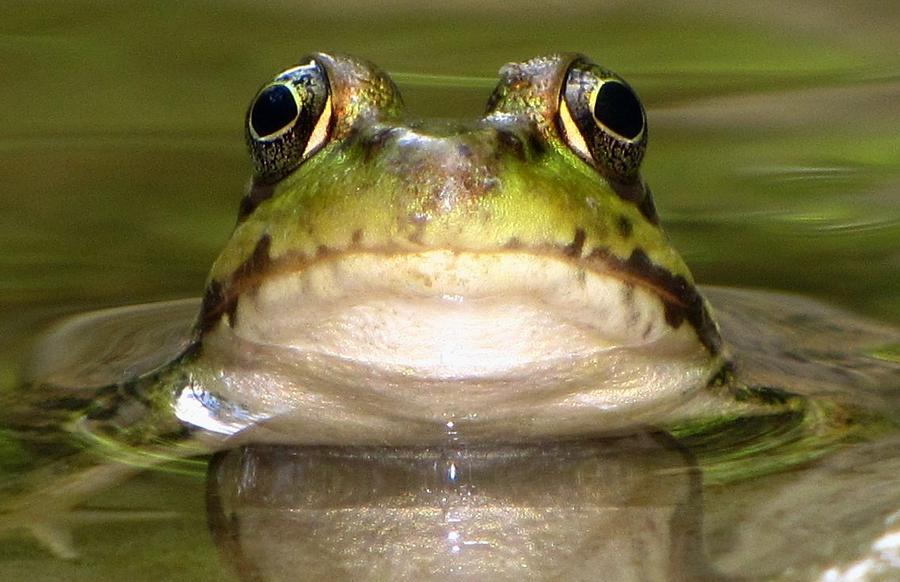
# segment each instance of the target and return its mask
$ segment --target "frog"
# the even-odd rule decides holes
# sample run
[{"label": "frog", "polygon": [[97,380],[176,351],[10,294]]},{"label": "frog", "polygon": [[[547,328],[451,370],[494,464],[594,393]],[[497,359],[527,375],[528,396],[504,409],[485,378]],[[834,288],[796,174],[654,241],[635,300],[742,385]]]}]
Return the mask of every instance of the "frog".
[{"label": "frog", "polygon": [[78,504],[94,492],[141,468],[247,445],[422,447],[448,443],[537,443],[628,434],[654,427],[696,442],[747,419],[795,423],[835,444],[885,422],[870,420],[897,412],[889,391],[900,377],[899,331],[817,302],[780,293],[699,286],[662,227],[649,186],[640,173],[648,138],[646,110],[626,80],[581,54],[554,54],[504,66],[482,117],[467,122],[409,119],[399,90],[388,74],[364,59],[315,52],[268,80],[252,99],[243,124],[253,171],[230,238],[212,265],[202,297],[106,310],[71,318],[50,331],[36,348],[21,388],[3,395],[4,441],[54,443],[61,452],[33,475],[42,486],[2,509],[5,528],[26,526],[58,556],[74,557],[68,526]]}]

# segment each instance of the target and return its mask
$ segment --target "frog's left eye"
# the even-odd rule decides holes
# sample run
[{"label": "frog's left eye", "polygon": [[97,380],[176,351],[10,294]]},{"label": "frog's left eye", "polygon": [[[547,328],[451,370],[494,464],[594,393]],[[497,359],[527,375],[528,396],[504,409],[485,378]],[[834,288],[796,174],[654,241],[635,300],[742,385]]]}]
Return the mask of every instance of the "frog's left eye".
[{"label": "frog's left eye", "polygon": [[246,120],[247,137],[257,176],[265,180],[276,180],[291,172],[302,162],[325,144],[331,125],[332,110],[328,78],[323,69],[314,59],[309,64],[296,67],[283,72],[258,92],[251,103]]},{"label": "frog's left eye", "polygon": [[636,176],[647,145],[646,117],[643,106],[634,91],[617,75],[583,59],[579,59],[572,64],[568,70],[561,89],[558,118],[558,124],[562,135],[571,149],[584,159],[608,175],[622,181],[632,181]]}]

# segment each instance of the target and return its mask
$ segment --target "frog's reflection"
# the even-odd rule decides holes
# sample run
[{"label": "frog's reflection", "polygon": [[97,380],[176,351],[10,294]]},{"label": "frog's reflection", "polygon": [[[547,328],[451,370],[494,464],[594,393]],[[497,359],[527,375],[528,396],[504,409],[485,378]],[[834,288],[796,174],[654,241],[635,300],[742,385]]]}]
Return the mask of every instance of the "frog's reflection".
[{"label": "frog's reflection", "polygon": [[693,580],[713,577],[702,557],[700,475],[689,454],[664,434],[648,433],[619,438],[539,445],[446,447],[421,449],[248,447],[220,454],[211,465],[208,484],[209,524],[223,554],[245,580],[545,580]]}]

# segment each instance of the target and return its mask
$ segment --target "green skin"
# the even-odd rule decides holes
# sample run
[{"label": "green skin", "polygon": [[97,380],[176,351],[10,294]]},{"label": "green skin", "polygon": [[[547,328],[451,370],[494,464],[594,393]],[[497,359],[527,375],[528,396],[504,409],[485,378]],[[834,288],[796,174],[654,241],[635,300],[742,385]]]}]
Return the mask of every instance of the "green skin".
[{"label": "green skin", "polygon": [[[560,83],[572,56],[525,63],[532,67],[525,86],[510,78],[497,89],[491,111],[471,127],[411,126],[402,120],[402,103],[391,84],[367,85],[362,79],[341,77],[349,67],[368,67],[348,59],[323,60],[335,70],[331,79],[354,107],[335,101],[335,127],[326,145],[298,167],[296,171],[274,185],[271,196],[240,222],[210,272],[211,281],[227,282],[252,254],[262,236],[271,235],[270,261],[311,259],[323,249],[339,252],[350,248],[397,252],[443,249],[494,253],[514,245],[541,252],[547,249],[565,250],[580,228],[585,234],[579,259],[587,259],[595,248],[626,261],[637,248],[645,252],[654,265],[693,284],[690,272],[658,224],[649,221],[634,202],[619,197],[609,180],[566,145],[552,120],[558,110]],[[442,162],[462,147],[468,151],[451,170]],[[395,136],[409,130],[413,137],[405,141],[382,138],[391,129]],[[447,194],[448,178],[457,181],[453,192]],[[502,143],[498,128],[507,140],[515,139],[518,144]],[[627,237],[619,225],[628,223]],[[636,188],[645,188],[635,175]],[[380,74],[371,68],[368,75]]]},{"label": "green skin", "polygon": [[[276,261],[289,256],[314,257],[321,246],[338,251],[349,248],[355,233],[361,233],[361,247],[399,252],[434,248],[464,251],[497,251],[517,239],[524,248],[562,248],[571,243],[578,227],[585,231],[583,255],[588,255],[593,248],[604,248],[624,260],[638,247],[646,251],[655,265],[690,279],[689,271],[659,226],[643,217],[635,204],[618,197],[606,179],[578,157],[553,134],[543,144],[547,149],[539,153],[528,151],[524,157],[499,147],[496,131],[488,124],[448,135],[399,145],[395,140],[379,143],[373,138],[384,130],[409,128],[400,121],[375,119],[365,124],[347,141],[334,140],[274,187],[274,195],[239,224],[211,270],[212,280],[227,280],[250,255],[264,233],[274,236],[269,258]],[[442,194],[448,176],[440,164],[445,151],[466,147],[474,158],[458,169],[459,179],[473,182],[451,197]],[[527,149],[534,130],[526,124],[505,126]],[[617,221],[624,219],[634,225],[627,239],[618,232]]]},{"label": "green skin", "polygon": [[[665,425],[688,438],[702,438],[737,415],[794,416],[807,409],[807,400],[778,389],[747,387],[754,381],[773,385],[764,364],[743,383],[735,380],[708,308],[685,265],[658,224],[650,193],[637,172],[646,139],[646,127],[621,150],[603,149],[610,136],[602,126],[586,131],[574,122],[565,98],[568,71],[576,65],[603,79],[619,79],[576,55],[555,55],[505,67],[484,118],[465,125],[407,122],[398,90],[382,71],[356,59],[318,54],[314,58],[327,78],[327,98],[307,147],[273,175],[248,117],[248,138],[258,171],[242,204],[238,224],[210,272],[206,293],[192,330],[140,354],[129,353],[93,367],[84,365],[101,347],[73,348],[73,338],[102,335],[95,320],[59,333],[42,351],[71,353],[72,366],[40,365],[29,386],[4,408],[9,435],[66,427],[66,443],[74,432],[110,457],[138,467],[249,442],[406,445],[458,434],[473,417],[471,437],[546,439],[581,435],[608,420],[619,430]],[[298,279],[318,265],[338,265],[347,257],[359,257],[363,268],[400,257],[413,262],[434,252],[470,258],[476,263],[512,256],[539,265],[563,265],[572,276],[563,280],[577,290],[593,277],[612,282],[626,297],[621,304],[642,311],[646,325],[671,338],[661,356],[649,348],[624,349],[619,370],[680,363],[671,379],[693,378],[662,406],[654,407],[655,390],[626,394],[631,408],[604,413],[601,407],[571,408],[579,389],[603,375],[595,358],[561,372],[575,392],[519,403],[505,393],[476,396],[444,379],[428,377],[396,396],[373,392],[357,410],[352,386],[372,370],[337,358],[287,364],[277,346],[245,345],[243,329],[271,324],[250,308],[272,281]],[[25,524],[60,556],[75,555],[64,534],[67,510],[96,490],[122,477],[122,465],[104,470],[95,456],[30,472],[35,491],[7,509],[6,528]],[[424,300],[443,309],[440,272],[408,284],[434,294]],[[400,392],[407,373],[378,370],[373,385],[395,382]],[[785,452],[788,461],[771,463],[768,470],[810,458],[805,449]],[[440,411],[467,402],[477,414],[443,417]],[[296,397],[303,382],[325,384],[331,391]],[[735,296],[728,301],[766,311],[770,304]],[[145,373],[124,385],[113,380],[125,368]],[[828,414],[841,425],[840,438],[847,434],[847,415]],[[784,349],[774,340],[761,348],[771,352]],[[429,389],[449,400],[429,402]],[[420,412],[398,413],[408,402]],[[166,318],[153,315],[134,327]],[[668,379],[653,377],[662,392]],[[798,365],[797,378],[810,374]],[[502,292],[502,273],[495,278]]]}]

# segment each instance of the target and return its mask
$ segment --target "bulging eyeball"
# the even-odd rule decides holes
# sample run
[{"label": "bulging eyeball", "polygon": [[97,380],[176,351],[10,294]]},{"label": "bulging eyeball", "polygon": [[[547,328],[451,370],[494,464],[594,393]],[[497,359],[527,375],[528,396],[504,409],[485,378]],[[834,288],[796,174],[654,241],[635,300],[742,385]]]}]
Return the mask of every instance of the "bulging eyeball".
[{"label": "bulging eyeball", "polygon": [[647,141],[646,115],[640,100],[627,83],[615,74],[580,57],[570,65],[561,88],[558,118],[558,125],[563,138],[572,150],[603,173],[613,178],[626,182],[636,179]]},{"label": "bulging eyeball", "polygon": [[325,69],[313,58],[308,64],[297,66],[282,72],[260,90],[251,102],[246,119],[246,134],[257,177],[264,181],[275,181],[288,174],[327,142],[332,123],[332,107],[330,86]]}]

